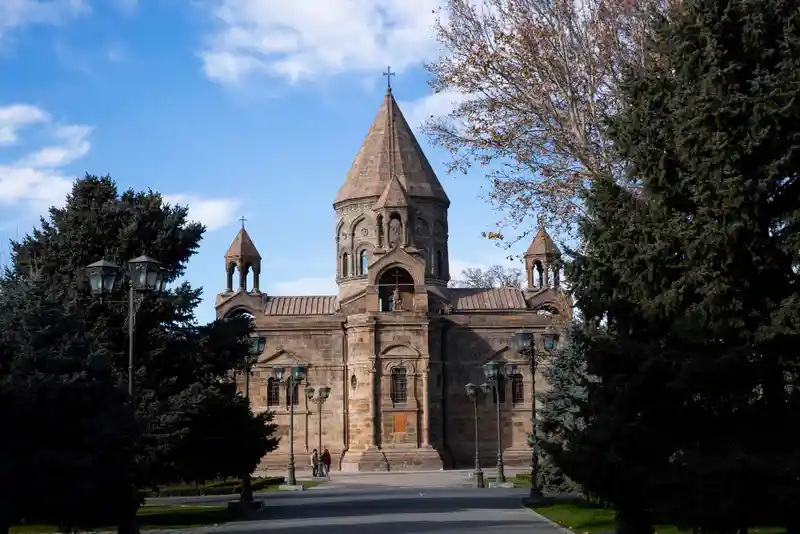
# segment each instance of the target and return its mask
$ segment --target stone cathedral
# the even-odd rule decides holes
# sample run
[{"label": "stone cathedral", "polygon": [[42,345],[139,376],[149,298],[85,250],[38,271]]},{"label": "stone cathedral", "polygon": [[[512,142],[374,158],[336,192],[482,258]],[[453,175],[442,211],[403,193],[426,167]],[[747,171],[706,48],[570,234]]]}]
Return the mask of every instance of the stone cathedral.
[{"label": "stone cathedral", "polygon": [[[332,468],[347,471],[379,471],[470,467],[474,461],[473,403],[465,396],[464,384],[484,382],[481,364],[498,357],[518,365],[518,374],[498,385],[505,464],[527,464],[531,455],[525,434],[531,430],[532,383],[538,388],[547,385],[508,347],[511,334],[522,327],[540,333],[553,325],[555,316],[567,319],[572,315],[569,300],[560,288],[560,251],[542,227],[524,255],[527,288],[449,288],[448,211],[450,201],[388,88],[376,116],[333,202],[337,223],[330,230],[337,254],[330,261],[337,274],[338,294],[314,296],[269,295],[259,289],[262,258],[243,226],[225,255],[227,289],[216,297],[217,317],[243,312],[252,315],[258,334],[266,338],[264,352],[257,357],[248,386],[254,411],[272,410],[280,427],[280,448],[263,459],[262,469],[283,469],[288,465],[290,396],[286,384],[272,379],[272,366],[301,364],[307,367],[307,378],[294,396],[294,447],[298,469],[308,467],[308,453],[318,446],[318,405],[309,402],[303,392],[304,385],[331,387],[330,397],[322,407],[322,444],[333,456]],[[494,465],[497,439],[495,396],[488,396],[479,401],[480,446],[484,467]]]}]

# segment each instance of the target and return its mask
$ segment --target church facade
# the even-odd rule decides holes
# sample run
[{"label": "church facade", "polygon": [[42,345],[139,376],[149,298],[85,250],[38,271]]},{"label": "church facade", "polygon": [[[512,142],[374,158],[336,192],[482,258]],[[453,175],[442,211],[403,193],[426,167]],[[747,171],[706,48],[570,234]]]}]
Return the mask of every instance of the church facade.
[{"label": "church facade", "polygon": [[[470,467],[474,464],[474,410],[463,386],[485,382],[481,364],[496,358],[517,364],[518,374],[499,386],[503,446],[506,465],[527,464],[531,455],[526,436],[531,429],[532,385],[547,386],[540,376],[533,377],[527,363],[509,349],[510,336],[523,327],[540,334],[571,317],[571,305],[560,287],[561,253],[542,227],[525,254],[526,288],[449,288],[448,209],[450,202],[389,89],[333,204],[337,221],[330,238],[335,239],[337,295],[303,296],[268,295],[260,290],[261,257],[243,226],[225,256],[227,287],[216,299],[217,317],[244,312],[253,316],[257,333],[266,339],[263,353],[257,356],[248,389],[254,411],[274,411],[281,435],[280,448],[263,459],[262,468],[281,469],[288,465],[290,397],[294,408],[294,447],[298,469],[308,465],[308,453],[318,446],[318,409],[322,410],[322,445],[332,453],[333,468],[348,471],[384,471]],[[479,401],[479,442],[484,466],[494,465],[497,449],[497,415],[494,395]],[[302,364],[307,368],[307,378],[292,397],[286,385],[272,379],[272,367]],[[329,399],[320,406],[305,399],[304,385],[331,387]]]}]

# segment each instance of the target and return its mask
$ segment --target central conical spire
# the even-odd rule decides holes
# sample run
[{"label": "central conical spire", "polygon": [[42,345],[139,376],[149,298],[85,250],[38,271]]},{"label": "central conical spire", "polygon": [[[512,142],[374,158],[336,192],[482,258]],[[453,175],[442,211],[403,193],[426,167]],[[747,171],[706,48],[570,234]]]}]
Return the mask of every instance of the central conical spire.
[{"label": "central conical spire", "polygon": [[388,87],[384,99],[346,178],[335,199],[334,205],[350,200],[373,197],[377,198],[383,193],[393,176],[397,178],[409,196],[435,199],[449,206],[449,200],[392,94],[391,87]]}]

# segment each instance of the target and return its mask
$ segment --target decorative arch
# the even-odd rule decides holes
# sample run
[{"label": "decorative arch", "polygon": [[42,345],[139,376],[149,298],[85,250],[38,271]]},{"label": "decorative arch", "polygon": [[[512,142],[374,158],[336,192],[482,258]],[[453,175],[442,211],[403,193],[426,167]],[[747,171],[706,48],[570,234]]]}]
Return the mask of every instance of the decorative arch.
[{"label": "decorative arch", "polygon": [[415,285],[423,286],[425,282],[424,262],[412,256],[403,249],[399,247],[382,256],[373,264],[368,277],[368,281],[370,285],[377,285],[381,275],[387,270],[393,267],[401,267],[407,270],[412,275]]},{"label": "decorative arch", "polygon": [[415,348],[411,346],[401,343],[397,343],[389,346],[382,351],[381,354],[383,356],[399,356],[407,358],[417,358],[421,356],[420,352]]},{"label": "decorative arch", "polygon": [[357,228],[358,228],[359,224],[366,221],[368,223],[372,221],[369,221],[366,213],[363,213],[358,216],[351,222],[349,226],[348,233],[350,236],[355,237],[355,233]]},{"label": "decorative arch", "polygon": [[499,349],[492,352],[492,354],[484,360],[481,365],[493,360],[502,359],[508,361],[512,359],[516,359],[517,355],[513,353],[512,349],[507,345],[505,345]]},{"label": "decorative arch", "polygon": [[390,248],[398,248],[405,243],[406,239],[405,232],[405,222],[400,214],[396,210],[389,213],[387,222],[388,226],[388,230],[387,234],[388,238],[388,244]]},{"label": "decorative arch", "polygon": [[558,305],[553,302],[548,301],[537,305],[534,309],[538,314],[543,315],[562,315]]},{"label": "decorative arch", "polygon": [[236,305],[224,313],[223,318],[228,319],[241,315],[245,315],[250,316],[251,320],[255,320],[255,316],[252,312],[250,308],[244,305]]},{"label": "decorative arch", "polygon": [[342,229],[343,228],[345,223],[344,219],[341,219],[338,223],[336,227],[336,242],[339,243]]},{"label": "decorative arch", "polygon": [[268,356],[266,352],[257,360],[257,364],[261,365],[265,364],[274,365],[284,365],[301,364],[311,368],[311,362],[306,359],[299,356],[294,352],[281,347],[279,347]]},{"label": "decorative arch", "polygon": [[415,282],[413,277],[409,271],[402,266],[398,265],[384,270],[378,279],[378,293],[380,304],[379,311],[389,312],[392,311],[401,311],[413,308],[413,303],[415,292]]}]

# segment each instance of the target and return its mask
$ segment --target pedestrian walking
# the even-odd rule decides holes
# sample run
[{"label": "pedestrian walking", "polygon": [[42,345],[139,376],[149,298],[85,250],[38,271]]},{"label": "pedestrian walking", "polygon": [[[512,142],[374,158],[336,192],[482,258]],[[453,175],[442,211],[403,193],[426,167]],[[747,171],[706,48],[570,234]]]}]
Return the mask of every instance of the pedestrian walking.
[{"label": "pedestrian walking", "polygon": [[313,477],[318,477],[319,475],[320,458],[317,449],[314,449],[311,455],[311,465],[312,469]]},{"label": "pedestrian walking", "polygon": [[323,476],[330,477],[331,456],[327,448],[325,448],[323,453],[321,457],[321,462],[323,466],[324,470]]}]

